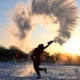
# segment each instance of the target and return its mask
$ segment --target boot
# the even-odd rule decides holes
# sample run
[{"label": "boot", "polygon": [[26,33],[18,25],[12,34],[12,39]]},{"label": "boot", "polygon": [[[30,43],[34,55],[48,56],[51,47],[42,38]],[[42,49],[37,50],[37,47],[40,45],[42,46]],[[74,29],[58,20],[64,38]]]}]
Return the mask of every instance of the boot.
[{"label": "boot", "polygon": [[47,75],[47,70],[48,69],[44,68],[44,71]]},{"label": "boot", "polygon": [[41,79],[41,76],[39,76],[35,79]]}]

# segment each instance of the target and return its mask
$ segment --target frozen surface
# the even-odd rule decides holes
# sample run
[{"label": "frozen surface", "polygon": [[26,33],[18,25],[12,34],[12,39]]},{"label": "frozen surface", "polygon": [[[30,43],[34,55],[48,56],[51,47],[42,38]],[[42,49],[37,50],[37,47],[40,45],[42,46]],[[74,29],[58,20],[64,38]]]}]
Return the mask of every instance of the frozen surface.
[{"label": "frozen surface", "polygon": [[[25,62],[0,62],[0,80],[36,80],[36,76],[37,76],[32,66],[33,65]],[[50,64],[45,64],[43,65],[42,63],[41,67],[46,67],[48,71],[48,74],[46,74],[43,72],[41,72],[42,77],[43,78],[39,80],[80,80],[80,67],[78,66],[67,66]]]}]

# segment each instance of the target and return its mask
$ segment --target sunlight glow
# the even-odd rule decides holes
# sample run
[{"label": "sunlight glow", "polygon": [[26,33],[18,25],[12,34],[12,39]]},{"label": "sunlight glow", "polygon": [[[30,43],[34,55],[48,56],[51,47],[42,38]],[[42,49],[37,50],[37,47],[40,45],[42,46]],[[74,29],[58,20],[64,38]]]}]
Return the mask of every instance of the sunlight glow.
[{"label": "sunlight glow", "polygon": [[71,38],[68,42],[64,44],[64,47],[66,51],[72,54],[80,55],[80,50],[79,52],[80,45],[80,41],[76,38]]}]

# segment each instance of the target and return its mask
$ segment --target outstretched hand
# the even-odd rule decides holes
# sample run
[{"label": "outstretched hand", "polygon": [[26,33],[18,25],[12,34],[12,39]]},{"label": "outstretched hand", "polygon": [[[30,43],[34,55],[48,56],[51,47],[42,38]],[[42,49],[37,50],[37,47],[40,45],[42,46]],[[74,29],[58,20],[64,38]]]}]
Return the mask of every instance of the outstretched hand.
[{"label": "outstretched hand", "polygon": [[53,44],[51,43],[56,42],[56,38],[53,40],[48,42],[48,45]]},{"label": "outstretched hand", "polygon": [[49,45],[53,43],[53,41],[49,41],[48,44]]},{"label": "outstretched hand", "polygon": [[46,43],[49,44],[45,46],[44,49],[46,49],[49,45],[53,43],[53,40]]}]

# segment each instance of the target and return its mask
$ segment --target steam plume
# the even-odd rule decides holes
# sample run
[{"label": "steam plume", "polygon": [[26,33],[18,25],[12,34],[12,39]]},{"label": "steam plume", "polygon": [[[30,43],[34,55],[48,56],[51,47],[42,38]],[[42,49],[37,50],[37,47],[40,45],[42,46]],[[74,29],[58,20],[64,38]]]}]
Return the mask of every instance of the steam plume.
[{"label": "steam plume", "polygon": [[[32,13],[37,15],[41,14],[41,15],[45,14],[49,16],[54,19],[55,18],[51,15],[55,15],[57,17],[57,21],[59,21],[60,25],[59,32],[58,30],[59,33],[57,37],[57,41],[61,44],[62,44],[67,40],[70,38],[71,34],[71,30],[73,30],[76,24],[77,17],[78,15],[77,16],[78,12],[78,11],[74,0],[71,0],[71,2],[68,0],[33,0],[32,5]],[[54,22],[53,23],[54,25]]]},{"label": "steam plume", "polygon": [[[16,25],[16,26],[19,30],[20,31],[16,34],[20,40],[26,39],[25,38],[30,30],[31,30],[33,26],[31,21],[33,16],[35,15],[38,16],[40,15],[44,17],[45,18],[43,19],[47,19],[45,17],[47,17],[47,16],[53,20],[52,22],[53,24],[56,23],[57,25],[57,22],[60,24],[59,29],[57,32],[58,32],[58,35],[56,35],[57,41],[59,44],[63,44],[65,42],[69,39],[71,35],[71,31],[75,29],[73,28],[75,28],[77,23],[78,11],[76,5],[75,0],[32,0],[29,5],[28,3],[26,8],[24,4],[19,4],[16,8],[15,6],[15,10],[13,10],[13,16],[12,18]],[[54,16],[56,17],[55,22],[54,20]],[[35,22],[34,24],[36,24]],[[47,23],[46,24],[47,26]],[[54,28],[55,30],[55,27]]]},{"label": "steam plume", "polygon": [[[29,30],[31,30],[30,19],[29,15],[29,11],[25,9],[25,7],[23,3],[19,4],[15,7],[15,8],[12,13],[12,18],[15,23],[15,26],[18,28],[19,32],[15,33],[12,34],[15,36],[16,36],[21,40],[25,39],[26,35],[27,35]],[[27,32],[26,33],[26,31],[27,31]]]}]

